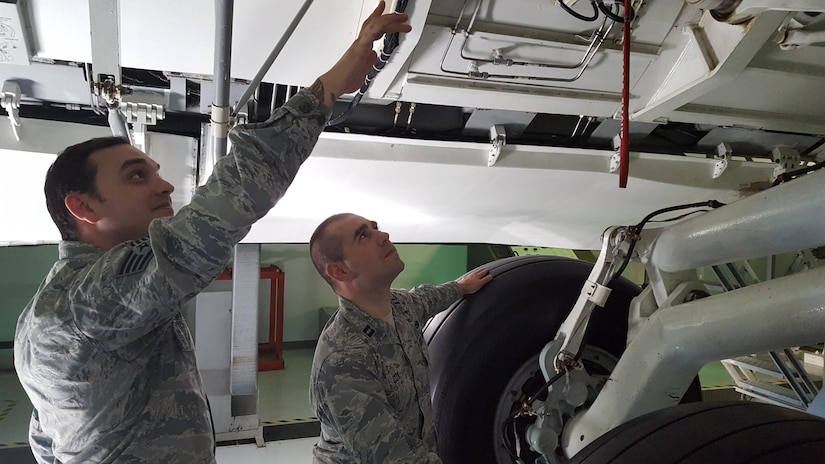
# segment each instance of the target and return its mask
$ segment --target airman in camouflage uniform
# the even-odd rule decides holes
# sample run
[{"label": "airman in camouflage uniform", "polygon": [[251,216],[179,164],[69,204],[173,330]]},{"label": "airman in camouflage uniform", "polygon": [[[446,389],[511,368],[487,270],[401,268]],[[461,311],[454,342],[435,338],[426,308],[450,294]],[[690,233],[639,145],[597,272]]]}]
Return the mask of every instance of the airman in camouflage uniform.
[{"label": "airman in camouflage uniform", "polygon": [[379,230],[376,223],[351,214],[334,215],[320,225],[310,241],[310,252],[315,266],[339,296],[340,307],[323,329],[314,356],[310,381],[310,400],[321,424],[321,437],[314,449],[314,462],[321,464],[344,463],[439,463],[428,381],[428,355],[422,332],[425,321],[467,294],[474,293],[493,277],[484,269],[479,269],[455,281],[436,286],[422,285],[411,291],[390,288],[391,283],[404,267],[387,234]]},{"label": "airman in camouflage uniform", "polygon": [[[232,152],[218,162],[211,178],[176,215],[172,213],[169,195],[174,188],[158,176],[158,164],[123,140],[97,139],[67,149],[58,158],[85,150],[79,176],[91,175],[91,186],[79,191],[64,174],[65,196],[46,201],[64,240],[59,245],[59,258],[18,320],[15,337],[15,368],[34,408],[30,424],[30,445],[39,463],[214,463],[214,435],[190,332],[180,313],[182,305],[208,285],[229,263],[234,246],[283,194],[317,141],[338,95],[358,89],[375,58],[371,43],[385,33],[409,31],[406,15],[383,15],[383,1],[364,24],[357,40],[333,68],[275,112],[265,123],[240,126],[231,132]],[[65,201],[65,211],[54,213]]]}]

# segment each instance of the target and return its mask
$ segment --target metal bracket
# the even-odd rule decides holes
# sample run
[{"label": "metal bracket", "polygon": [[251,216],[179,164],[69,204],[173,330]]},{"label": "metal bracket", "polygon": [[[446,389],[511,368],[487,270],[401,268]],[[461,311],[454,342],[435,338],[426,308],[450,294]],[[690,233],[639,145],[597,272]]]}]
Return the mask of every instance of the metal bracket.
[{"label": "metal bracket", "polygon": [[231,120],[232,127],[245,124],[248,122],[248,114],[246,113],[238,113],[232,117]]},{"label": "metal bracket", "polygon": [[148,144],[146,138],[146,126],[156,124],[158,120],[163,120],[165,117],[163,106],[155,104],[149,104],[133,102],[121,102],[120,109],[124,115],[127,123],[131,123],[134,136],[134,145],[146,153],[148,150]]},{"label": "metal bracket", "polygon": [[780,175],[786,172],[791,171],[800,166],[801,161],[801,157],[798,151],[790,147],[777,147],[779,146],[773,148],[771,156],[773,161],[778,164],[774,169],[772,177],[774,181]]},{"label": "metal bracket", "polygon": [[620,154],[621,138],[618,134],[613,137],[613,144],[614,152],[610,159],[609,170],[610,173],[615,173],[619,170],[621,162],[620,159],[621,159]]},{"label": "metal bracket", "polygon": [[471,61],[468,66],[468,74],[467,74],[469,78],[481,79],[483,80],[489,77],[489,72],[483,72],[479,70],[478,61]]},{"label": "metal bracket", "polygon": [[111,77],[101,82],[96,82],[92,83],[93,94],[103,100],[106,105],[110,106],[121,101],[122,96],[132,94],[131,88],[118,84]]},{"label": "metal bracket", "polygon": [[491,146],[489,150],[487,166],[490,167],[496,163],[501,153],[502,148],[506,143],[506,136],[505,127],[502,125],[495,125],[490,128],[490,138]]},{"label": "metal bracket", "polygon": [[584,341],[584,337],[592,311],[598,306],[602,308],[609,295],[609,289],[604,284],[608,282],[616,271],[612,266],[624,258],[623,251],[627,242],[631,238],[626,227],[611,227],[605,231],[601,252],[584,285],[578,298],[571,311],[557,332],[555,339],[563,342],[554,361],[555,370],[557,373],[569,368],[575,368],[576,363],[575,356],[580,350]]},{"label": "metal bracket", "polygon": [[727,168],[732,155],[732,149],[729,144],[722,142],[717,147],[717,161],[714,167],[712,178],[715,179],[719,178]]},{"label": "metal bracket", "polygon": [[8,80],[3,83],[2,90],[0,93],[0,104],[7,113],[14,136],[17,141],[20,141],[18,129],[21,125],[19,117],[19,110],[20,104],[21,92],[18,82]]}]

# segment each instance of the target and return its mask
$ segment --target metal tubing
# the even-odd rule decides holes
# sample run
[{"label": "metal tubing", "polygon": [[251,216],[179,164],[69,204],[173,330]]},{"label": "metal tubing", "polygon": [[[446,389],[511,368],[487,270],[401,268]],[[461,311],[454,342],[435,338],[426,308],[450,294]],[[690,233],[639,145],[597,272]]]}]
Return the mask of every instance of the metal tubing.
[{"label": "metal tubing", "polygon": [[215,0],[215,37],[214,58],[213,79],[215,87],[215,95],[212,107],[212,124],[211,128],[212,142],[212,149],[215,155],[214,159],[219,159],[226,154],[227,146],[228,118],[223,116],[228,110],[229,102],[229,86],[231,75],[231,49],[234,0]]},{"label": "metal tubing", "polygon": [[236,106],[232,112],[232,115],[237,115],[239,109],[244,106],[271,67],[273,63],[294,32],[300,22],[314,0],[305,0],[305,2],[296,14],[279,41],[270,54],[239,100]]},{"label": "metal tubing", "polygon": [[[790,388],[798,398],[805,408],[811,403],[812,399],[808,394],[811,390],[804,389],[794,374],[794,372],[784,362],[777,351],[770,351],[769,355],[773,362],[785,378]],[[791,354],[788,359],[790,360],[793,355]],[[786,354],[789,350],[783,350]]]},{"label": "metal tubing", "polygon": [[625,351],[608,381],[589,410],[576,416],[564,432],[563,441],[567,455],[573,455],[605,432],[635,417],[665,407],[677,404],[700,368],[711,361],[782,349],[786,347],[818,343],[825,339],[825,299],[821,284],[825,278],[825,267],[765,282],[695,301],[661,309],[651,316]]},{"label": "metal tubing", "polygon": [[769,189],[699,216],[685,220],[667,228],[651,241],[647,267],[654,266],[666,272],[675,272],[719,264],[813,248],[825,245],[825,197],[822,193],[822,187],[825,183],[825,171],[818,171]]},{"label": "metal tubing", "polygon": [[127,138],[130,144],[134,144],[124,115],[120,110],[118,105],[108,106],[108,122],[114,136],[118,136]]}]

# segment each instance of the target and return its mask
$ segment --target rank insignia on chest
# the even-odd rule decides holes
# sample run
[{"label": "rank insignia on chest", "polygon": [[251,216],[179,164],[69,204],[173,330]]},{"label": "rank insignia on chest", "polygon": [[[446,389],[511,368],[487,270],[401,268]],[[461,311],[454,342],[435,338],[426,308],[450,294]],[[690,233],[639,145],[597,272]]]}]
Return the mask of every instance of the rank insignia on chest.
[{"label": "rank insignia on chest", "polygon": [[368,337],[372,337],[375,333],[375,329],[374,329],[368,325],[363,329],[363,333],[365,333]]}]

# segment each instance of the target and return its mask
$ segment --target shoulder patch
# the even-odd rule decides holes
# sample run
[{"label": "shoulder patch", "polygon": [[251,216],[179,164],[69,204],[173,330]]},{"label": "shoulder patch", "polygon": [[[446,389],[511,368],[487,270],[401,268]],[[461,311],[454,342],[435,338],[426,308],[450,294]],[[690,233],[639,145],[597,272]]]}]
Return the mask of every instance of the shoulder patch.
[{"label": "shoulder patch", "polygon": [[153,256],[153,251],[149,243],[149,238],[148,237],[132,242],[129,250],[125,255],[118,269],[117,277],[119,277],[135,273],[141,272],[146,269]]}]

